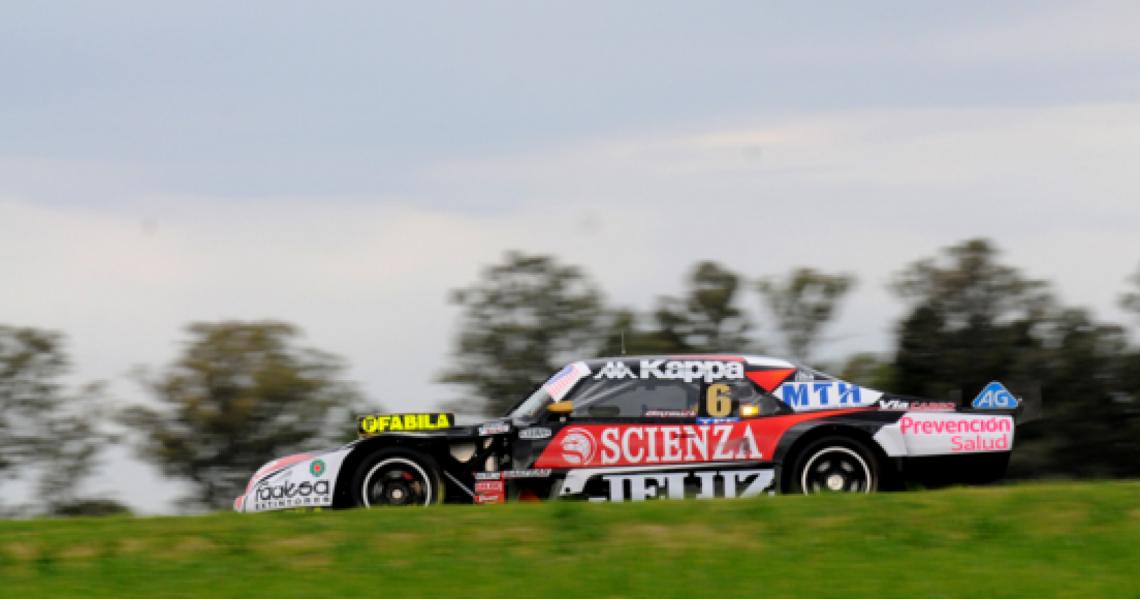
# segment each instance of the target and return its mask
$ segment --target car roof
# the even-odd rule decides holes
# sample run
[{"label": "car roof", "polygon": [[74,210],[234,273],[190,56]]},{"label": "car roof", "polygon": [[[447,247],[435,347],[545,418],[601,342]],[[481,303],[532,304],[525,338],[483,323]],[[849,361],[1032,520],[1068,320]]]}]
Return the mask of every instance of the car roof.
[{"label": "car roof", "polygon": [[707,354],[667,354],[601,357],[582,361],[592,368],[599,368],[610,362],[638,363],[643,360],[690,361],[733,361],[744,362],[748,367],[763,368],[800,368],[801,366],[789,360],[776,357],[746,354],[726,353],[711,353]]}]

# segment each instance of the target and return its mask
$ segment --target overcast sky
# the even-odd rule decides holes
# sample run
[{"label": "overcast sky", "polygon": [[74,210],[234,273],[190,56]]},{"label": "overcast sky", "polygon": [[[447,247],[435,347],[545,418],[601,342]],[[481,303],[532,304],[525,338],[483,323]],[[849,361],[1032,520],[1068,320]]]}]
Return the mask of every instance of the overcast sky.
[{"label": "overcast sky", "polygon": [[[458,313],[447,304],[447,290],[468,284],[508,249],[553,254],[590,272],[614,303],[647,309],[658,295],[681,293],[683,277],[697,260],[714,259],[751,278],[803,265],[857,274],[859,281],[820,356],[887,350],[901,306],[883,286],[903,265],[971,236],[991,237],[1029,275],[1053,281],[1064,301],[1089,307],[1100,318],[1124,321],[1115,303],[1140,256],[1140,2],[883,2],[877,3],[645,2],[277,2],[66,2],[0,3],[0,323],[54,329],[66,333],[76,381],[107,380],[118,403],[145,399],[125,375],[136,365],[159,367],[175,359],[189,321],[280,318],[304,329],[307,344],[344,356],[368,397],[392,409],[424,409],[459,392],[431,382],[448,363]],[[145,512],[165,511],[178,489],[117,451],[89,489],[113,494]]]}]

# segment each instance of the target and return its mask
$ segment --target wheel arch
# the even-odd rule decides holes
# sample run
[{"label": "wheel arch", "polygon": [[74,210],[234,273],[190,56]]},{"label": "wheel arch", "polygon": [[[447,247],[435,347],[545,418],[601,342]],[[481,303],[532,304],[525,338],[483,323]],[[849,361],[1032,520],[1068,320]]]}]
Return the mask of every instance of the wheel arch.
[{"label": "wheel arch", "polygon": [[[354,507],[352,483],[357,470],[363,462],[380,450],[407,450],[411,458],[415,457],[413,452],[433,456],[433,449],[440,439],[422,437],[383,435],[365,439],[357,443],[345,459],[337,476],[333,502],[335,508]],[[448,484],[445,476],[440,476],[440,493],[446,494]]]},{"label": "wheel arch", "polygon": [[841,422],[817,421],[801,423],[789,430],[777,445],[778,467],[778,477],[781,493],[787,489],[792,466],[802,451],[818,439],[829,437],[845,437],[859,443],[871,453],[880,473],[880,489],[887,489],[893,486],[898,477],[898,467],[895,461],[891,459],[873,437],[873,433],[859,426]]}]

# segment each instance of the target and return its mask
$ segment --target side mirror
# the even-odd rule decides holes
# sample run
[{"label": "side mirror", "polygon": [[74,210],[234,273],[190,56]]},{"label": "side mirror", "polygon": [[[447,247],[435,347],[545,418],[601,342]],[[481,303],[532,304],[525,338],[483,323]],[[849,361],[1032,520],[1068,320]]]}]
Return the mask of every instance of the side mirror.
[{"label": "side mirror", "polygon": [[547,412],[552,415],[559,416],[569,416],[573,411],[573,402],[569,401],[563,401],[559,402],[555,402],[547,405]]}]

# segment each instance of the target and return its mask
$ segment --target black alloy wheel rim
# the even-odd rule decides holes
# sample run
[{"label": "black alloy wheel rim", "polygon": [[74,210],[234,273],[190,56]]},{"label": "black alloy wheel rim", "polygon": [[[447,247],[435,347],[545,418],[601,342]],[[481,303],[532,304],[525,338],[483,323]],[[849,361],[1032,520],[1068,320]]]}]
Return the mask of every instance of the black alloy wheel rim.
[{"label": "black alloy wheel rim", "polygon": [[368,507],[425,505],[430,502],[432,493],[430,483],[422,469],[411,463],[401,459],[399,460],[385,460],[373,468],[366,477],[363,486],[364,505]]},{"label": "black alloy wheel rim", "polygon": [[801,488],[805,494],[828,493],[865,493],[871,491],[871,474],[865,459],[853,450],[843,447],[830,447],[815,453],[806,465],[801,477]]}]

